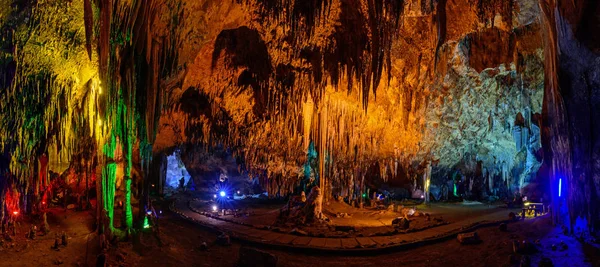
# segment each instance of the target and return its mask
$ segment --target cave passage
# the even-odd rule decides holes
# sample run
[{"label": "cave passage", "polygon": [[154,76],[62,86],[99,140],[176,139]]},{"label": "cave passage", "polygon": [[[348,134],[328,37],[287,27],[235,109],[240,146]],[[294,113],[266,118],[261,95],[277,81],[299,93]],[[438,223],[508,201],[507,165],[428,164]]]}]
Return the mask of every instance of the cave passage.
[{"label": "cave passage", "polygon": [[[0,255],[8,255],[0,262],[26,266],[68,265],[125,266],[311,266],[297,259],[307,256],[328,266],[342,264],[429,266],[465,265],[482,266],[597,266],[600,235],[600,125],[593,120],[600,115],[600,8],[598,1],[514,0],[140,0],[1,0],[0,9]],[[465,263],[454,255],[468,252],[478,263]],[[349,258],[322,257],[326,253],[353,255]],[[429,248],[446,262],[426,256]],[[409,249],[417,254],[414,259],[401,253]],[[493,248],[492,239],[504,244]]]}]

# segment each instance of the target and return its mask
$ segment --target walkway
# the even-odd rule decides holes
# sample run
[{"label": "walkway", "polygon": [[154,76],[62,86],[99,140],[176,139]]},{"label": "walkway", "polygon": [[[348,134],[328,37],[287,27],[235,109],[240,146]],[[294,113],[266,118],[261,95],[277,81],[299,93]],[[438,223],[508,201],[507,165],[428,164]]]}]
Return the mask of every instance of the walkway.
[{"label": "walkway", "polygon": [[509,211],[505,210],[467,219],[461,221],[416,232],[386,236],[330,238],[302,236],[262,229],[209,217],[201,214],[191,209],[190,204],[191,199],[178,198],[171,204],[170,209],[174,212],[187,219],[215,231],[226,232],[233,238],[239,240],[263,245],[298,249],[336,252],[345,251],[364,251],[405,249],[455,237],[459,233],[472,231],[479,227],[494,225],[507,221]]}]

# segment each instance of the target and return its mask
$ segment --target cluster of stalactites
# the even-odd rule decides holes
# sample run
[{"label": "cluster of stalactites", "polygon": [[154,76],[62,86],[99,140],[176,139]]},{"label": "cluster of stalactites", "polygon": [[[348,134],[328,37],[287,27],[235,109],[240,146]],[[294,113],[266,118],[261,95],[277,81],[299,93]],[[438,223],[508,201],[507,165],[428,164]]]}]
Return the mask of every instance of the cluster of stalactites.
[{"label": "cluster of stalactites", "polygon": [[[406,159],[415,155],[421,135],[420,131],[402,121],[407,111],[399,107],[390,108],[393,112],[381,111],[382,107],[375,105],[375,89],[390,87],[378,81],[391,78],[390,50],[402,12],[402,2],[344,1],[329,1],[322,4],[324,12],[309,14],[314,25],[298,24],[290,29],[286,15],[294,8],[289,8],[281,15],[271,15],[262,12],[259,19],[267,19],[287,30],[282,33],[277,30],[277,37],[283,40],[270,40],[268,36],[262,36],[267,43],[283,41],[290,33],[296,45],[305,49],[281,50],[276,46],[268,46],[272,66],[291,68],[293,75],[293,85],[278,83],[277,71],[271,71],[270,78],[259,81],[260,91],[254,90],[254,102],[264,92],[266,101],[257,106],[265,111],[246,114],[238,121],[235,114],[228,116],[237,109],[229,109],[224,96],[231,94],[236,98],[250,90],[235,86],[241,67],[247,67],[252,71],[251,66],[225,66],[232,69],[221,68],[218,61],[225,43],[215,42],[215,50],[211,68],[214,76],[209,85],[203,84],[197,89],[207,100],[210,111],[198,116],[190,116],[185,120],[186,129],[192,142],[203,142],[208,147],[222,145],[229,147],[244,160],[244,167],[253,176],[285,176],[292,180],[301,175],[300,167],[306,162],[308,145],[314,141],[317,145],[321,163],[319,170],[321,176],[335,177],[341,181],[352,173],[364,174],[369,167],[378,162],[384,179],[397,174],[399,164],[407,165]],[[358,16],[364,20],[357,22],[345,16]],[[246,104],[236,102],[240,110],[245,108]],[[269,6],[262,1],[258,1],[264,8]]]},{"label": "cluster of stalactites", "polygon": [[[5,27],[15,27],[11,33],[3,39],[3,46],[12,48],[10,56],[2,55],[8,60],[2,62],[2,69],[7,71],[1,84],[5,86],[0,94],[0,149],[11,154],[10,172],[26,189],[36,182],[34,167],[38,158],[44,153],[56,150],[53,160],[65,162],[82,147],[81,141],[76,140],[82,135],[93,137],[99,130],[96,124],[97,97],[99,84],[91,81],[95,75],[95,65],[91,59],[96,57],[86,53],[81,43],[85,36],[83,28],[83,4],[79,2],[66,5],[57,1],[51,1],[41,5],[30,6],[25,5],[16,10]],[[30,14],[26,21],[19,18],[22,13]]]},{"label": "cluster of stalactites", "polygon": [[[302,167],[306,162],[309,145],[314,142],[319,157],[318,176],[325,177],[334,185],[343,185],[351,177],[359,180],[373,164],[379,166],[381,176],[385,181],[407,167],[410,158],[417,153],[421,132],[411,126],[407,127],[402,120],[403,107],[392,107],[391,102],[381,106],[373,97],[366,113],[363,108],[360,92],[347,93],[329,86],[320,101],[315,101],[311,94],[305,94],[278,107],[268,120],[257,120],[248,126],[245,121],[237,122],[235,118],[226,118],[216,115],[223,112],[224,101],[218,100],[209,101],[210,115],[203,114],[196,117],[188,116],[184,123],[187,129],[193,129],[200,139],[194,140],[213,147],[223,144],[233,149],[234,153],[243,159],[244,170],[251,176],[260,177],[266,183],[282,183],[286,186],[277,186],[280,194],[290,193],[296,183],[305,176]],[[222,124],[227,133],[217,132],[215,124]],[[219,92],[212,92],[208,99],[218,98]],[[242,103],[236,102],[239,109],[243,107]]]},{"label": "cluster of stalactites", "polygon": [[245,0],[250,10],[255,10],[255,19],[259,21],[269,21],[277,32],[279,40],[297,49],[290,49],[285,45],[278,48],[277,54],[290,54],[294,58],[306,60],[311,64],[309,72],[312,87],[308,88],[318,102],[328,85],[339,87],[344,83],[348,92],[360,89],[364,108],[368,105],[369,95],[375,95],[383,76],[391,77],[391,48],[398,31],[405,5],[404,1],[388,0],[382,1],[358,0]]}]

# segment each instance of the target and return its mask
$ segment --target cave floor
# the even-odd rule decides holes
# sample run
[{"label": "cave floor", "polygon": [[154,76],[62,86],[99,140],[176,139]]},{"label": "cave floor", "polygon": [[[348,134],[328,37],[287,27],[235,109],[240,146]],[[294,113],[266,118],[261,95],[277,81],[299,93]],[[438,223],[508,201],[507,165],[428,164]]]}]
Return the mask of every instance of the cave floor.
[{"label": "cave floor", "polygon": [[[512,247],[512,240],[540,240],[537,253],[530,255],[532,266],[536,266],[542,257],[551,258],[555,266],[600,266],[600,250],[590,245],[580,243],[574,237],[563,235],[559,228],[551,226],[548,215],[536,218],[510,223],[507,232],[500,232],[497,227],[484,227],[477,230],[482,242],[475,245],[461,245],[454,239],[445,240],[432,244],[394,252],[363,254],[348,254],[317,252],[305,252],[267,247],[259,248],[278,257],[278,266],[309,266],[317,263],[322,266],[380,266],[384,264],[392,266],[519,266],[509,264],[509,255],[513,254]],[[166,204],[159,204],[154,205],[165,212],[160,219],[160,231],[157,237],[147,232],[142,235],[140,245],[134,246],[132,242],[122,242],[111,246],[107,253],[109,266],[235,266],[239,256],[240,246],[255,246],[235,239],[230,246],[222,246],[215,244],[218,233],[197,225],[167,210]],[[90,230],[95,217],[92,212],[65,211],[61,209],[53,209],[49,212],[48,219],[52,231],[49,235],[31,240],[24,239],[24,234],[29,227],[30,219],[25,219],[19,227],[19,231],[13,242],[4,241],[0,251],[0,266],[94,266],[96,256],[99,252],[97,235]],[[68,246],[57,251],[50,248],[54,241],[54,233],[66,231],[70,237]],[[558,245],[561,240],[568,245],[568,249],[563,251],[551,251],[551,245]],[[208,250],[204,251],[199,248],[202,242],[208,243]],[[514,254],[517,261],[523,256]]]},{"label": "cave floor", "polygon": [[[417,204],[396,202],[393,209],[379,208],[355,208],[343,202],[331,201],[324,206],[324,213],[330,221],[326,223],[299,224],[278,220],[280,209],[286,204],[278,203],[271,203],[254,199],[235,200],[218,198],[217,200],[209,200],[191,197],[187,195],[180,195],[179,201],[188,202],[188,208],[183,207],[179,209],[185,211],[189,208],[193,212],[189,216],[217,227],[232,224],[247,226],[261,230],[267,227],[284,234],[296,229],[306,232],[308,236],[338,238],[400,235],[425,231],[430,231],[424,236],[429,236],[441,234],[474,224],[473,223],[498,221],[507,219],[510,211],[517,213],[518,210],[509,210],[498,205],[490,205],[477,202]],[[410,229],[402,230],[393,227],[392,222],[395,218],[402,217],[410,210]],[[223,209],[238,209],[242,215],[236,216],[229,214],[216,216],[216,212],[211,212],[214,206],[219,212]],[[409,242],[423,237],[423,235],[412,234],[395,240]],[[207,214],[216,219],[209,219],[202,216]],[[340,214],[350,214],[349,218]],[[425,214],[429,215],[428,219]]]},{"label": "cave floor", "polygon": [[[467,215],[463,215],[463,219],[450,223],[443,222],[428,228],[415,228],[411,231],[395,231],[392,226],[357,227],[349,233],[342,232],[334,226],[320,224],[302,227],[303,233],[296,231],[292,234],[288,229],[280,227],[267,227],[266,222],[269,214],[277,214],[278,212],[271,212],[255,213],[262,218],[262,224],[253,225],[247,224],[242,224],[232,216],[216,216],[211,212],[204,212],[211,209],[212,202],[181,196],[172,205],[173,210],[184,217],[203,226],[228,233],[237,238],[266,245],[286,247],[294,249],[304,249],[330,251],[341,250],[356,251],[390,249],[398,249],[402,247],[411,247],[442,238],[446,238],[482,225],[495,223],[507,220],[510,211],[506,209],[494,208],[474,207],[470,205],[466,208],[457,206],[453,208],[465,214],[465,209],[474,209]],[[442,208],[431,205],[426,208],[431,211],[450,209],[447,214],[451,213],[452,208],[442,204]],[[425,220],[424,216],[418,217],[408,217],[413,221]],[[379,217],[373,215],[373,221],[381,223]],[[364,209],[365,214],[360,216],[372,216],[368,210]],[[488,209],[492,209],[496,212],[489,213]]]}]

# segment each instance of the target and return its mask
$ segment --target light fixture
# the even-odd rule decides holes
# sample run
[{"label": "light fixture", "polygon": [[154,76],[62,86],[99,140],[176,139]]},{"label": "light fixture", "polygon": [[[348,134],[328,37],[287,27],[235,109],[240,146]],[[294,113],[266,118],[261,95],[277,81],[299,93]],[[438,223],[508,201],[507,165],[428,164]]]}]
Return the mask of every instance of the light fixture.
[{"label": "light fixture", "polygon": [[143,228],[148,229],[146,228],[150,228],[150,223],[149,225],[148,217],[144,217],[144,219]]},{"label": "light fixture", "polygon": [[240,194],[240,190],[238,190],[237,192],[238,196]]},{"label": "light fixture", "polygon": [[217,207],[218,206],[214,205],[212,207],[213,212],[216,212],[217,211]]},{"label": "light fixture", "polygon": [[19,212],[17,211],[13,211],[14,216],[15,215],[18,215]]},{"label": "light fixture", "polygon": [[225,191],[220,191],[220,193],[219,193],[221,197],[225,197],[226,195]]},{"label": "light fixture", "polygon": [[214,193],[213,198],[215,198],[216,200],[217,197],[216,193],[215,195]]},{"label": "light fixture", "polygon": [[561,197],[562,185],[562,178],[559,178],[559,183],[558,196]]}]

